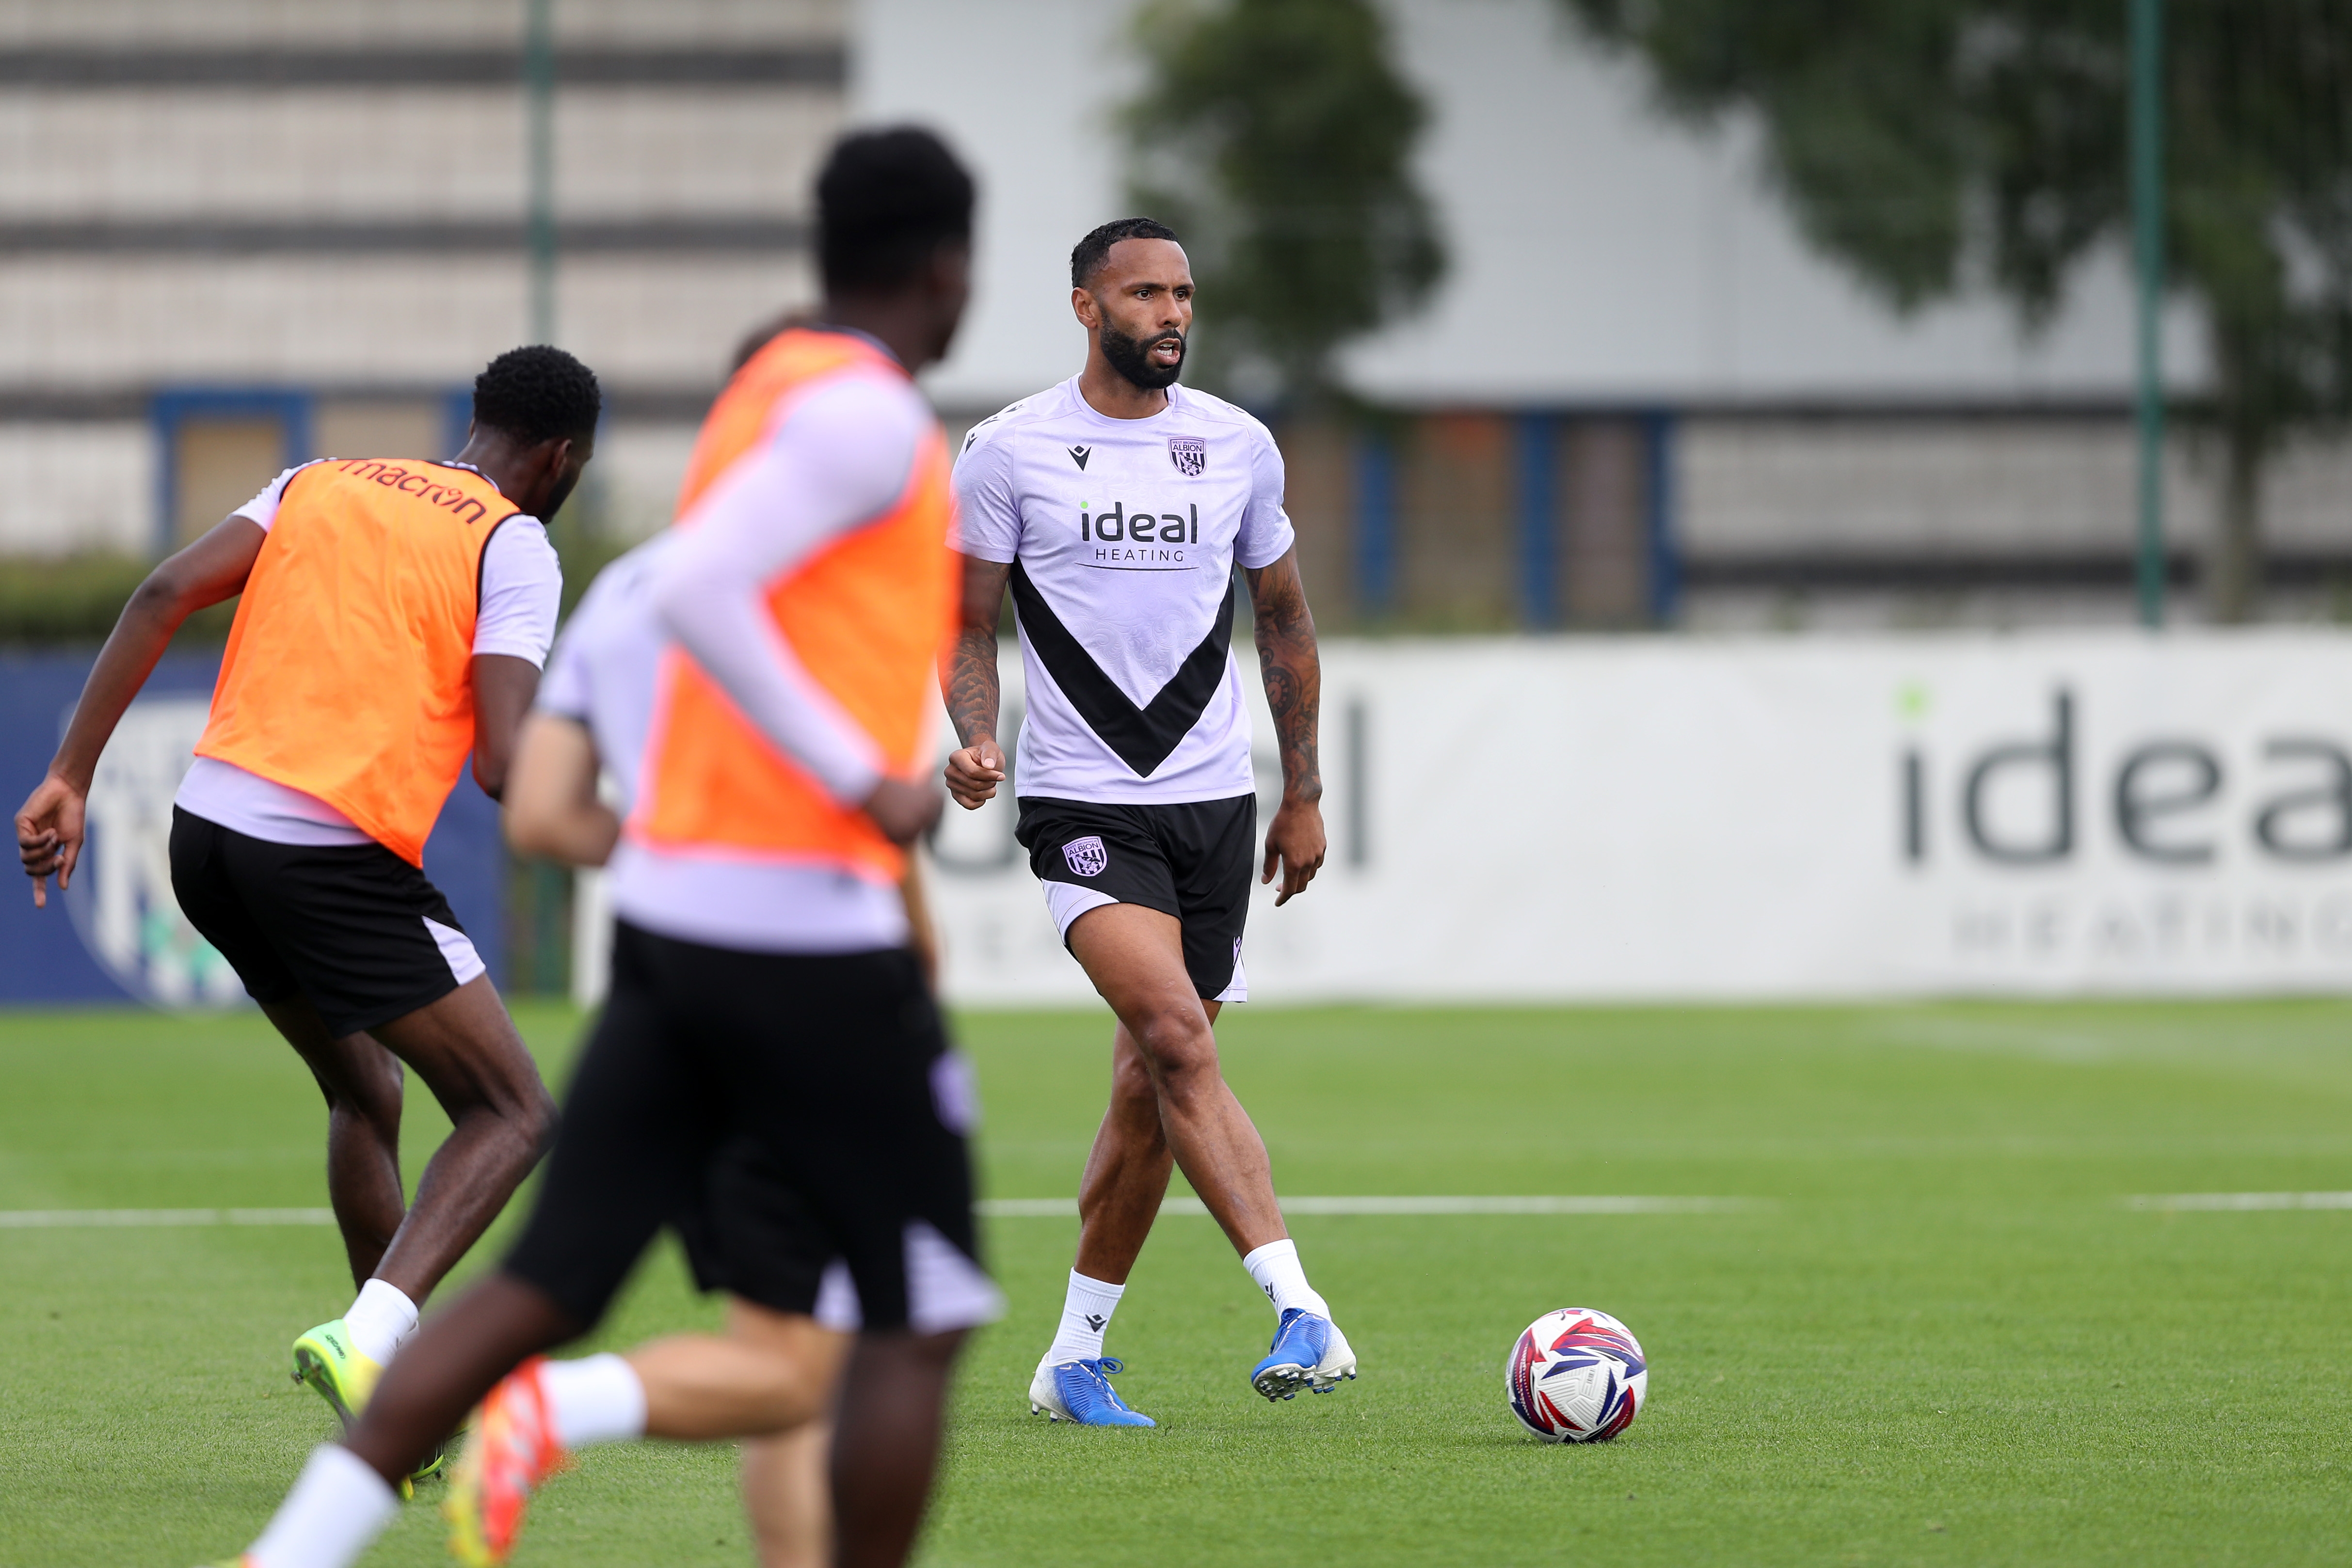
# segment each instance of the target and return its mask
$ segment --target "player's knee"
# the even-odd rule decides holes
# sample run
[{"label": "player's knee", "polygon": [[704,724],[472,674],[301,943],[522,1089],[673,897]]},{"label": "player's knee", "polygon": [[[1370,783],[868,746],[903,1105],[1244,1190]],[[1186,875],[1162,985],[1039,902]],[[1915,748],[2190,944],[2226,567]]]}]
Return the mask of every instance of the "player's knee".
[{"label": "player's knee", "polygon": [[1157,1090],[1162,1094],[1181,1093],[1216,1079],[1219,1071],[1213,1034],[1199,1007],[1178,1004],[1157,1008],[1147,1017],[1130,1021],[1129,1028],[1141,1048]]},{"label": "player's knee", "polygon": [[1121,1053],[1114,1061],[1112,1092],[1114,1100],[1149,1100],[1156,1093],[1151,1067],[1139,1054]]},{"label": "player's knee", "polygon": [[561,1117],[559,1103],[534,1069],[509,1074],[486,1096],[489,1109],[537,1155],[546,1152],[555,1137]]},{"label": "player's knee", "polygon": [[560,1126],[561,1112],[557,1102],[541,1083],[529,1098],[519,1117],[520,1127],[535,1159],[542,1155],[551,1147]]},{"label": "player's knee", "polygon": [[740,1378],[740,1394],[749,1411],[756,1406],[755,1423],[765,1430],[787,1430],[821,1415],[828,1406],[835,1381],[829,1367],[814,1364],[809,1357],[778,1347],[762,1347],[763,1354],[734,1368],[733,1375]]},{"label": "player's knee", "polygon": [[331,1116],[348,1116],[364,1122],[386,1136],[396,1139],[403,1111],[403,1094],[398,1078],[387,1081],[350,1082],[333,1085],[322,1080],[319,1082]]},{"label": "player's knee", "polygon": [[469,1113],[493,1119],[502,1134],[511,1139],[534,1163],[552,1146],[561,1121],[560,1106],[544,1086],[535,1082],[527,1086],[514,1086],[506,1092],[488,1097]]}]

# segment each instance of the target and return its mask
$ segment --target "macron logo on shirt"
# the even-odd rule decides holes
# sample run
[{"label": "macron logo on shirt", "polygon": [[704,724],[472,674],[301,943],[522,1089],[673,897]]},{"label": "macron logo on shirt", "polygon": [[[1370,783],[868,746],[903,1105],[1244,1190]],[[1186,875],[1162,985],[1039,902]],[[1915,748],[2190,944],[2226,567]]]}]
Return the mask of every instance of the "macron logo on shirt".
[{"label": "macron logo on shirt", "polygon": [[1080,472],[1085,470],[1091,454],[1090,446],[1073,446],[1066,449]]}]

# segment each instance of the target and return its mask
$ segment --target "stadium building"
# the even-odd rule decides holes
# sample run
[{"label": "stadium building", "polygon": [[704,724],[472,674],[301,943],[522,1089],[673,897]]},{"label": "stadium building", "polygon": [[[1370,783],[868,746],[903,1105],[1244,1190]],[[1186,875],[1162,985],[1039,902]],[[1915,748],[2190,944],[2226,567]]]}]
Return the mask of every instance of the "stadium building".
[{"label": "stadium building", "polygon": [[[0,11],[0,158],[13,172],[0,196],[0,451],[17,480],[0,499],[0,553],[157,552],[215,523],[289,460],[320,454],[454,451],[470,376],[493,353],[540,335],[535,326],[530,0],[431,0],[390,6],[352,0],[84,0],[69,6],[23,1]],[[695,426],[745,329],[812,289],[805,203],[812,170],[845,118],[845,7],[835,0],[554,0],[550,14],[554,335],[600,371],[609,414],[585,507],[602,527],[635,535],[665,522]]]},{"label": "stadium building", "polygon": [[[953,361],[929,382],[953,424],[1062,378],[1077,361],[1058,282],[1069,238],[1123,205],[1110,110],[1137,85],[1129,6],[1089,0],[551,0],[547,228],[534,227],[530,0],[85,3],[11,5],[0,47],[0,129],[16,177],[0,197],[0,448],[19,479],[0,500],[0,555],[151,554],[211,523],[291,456],[448,445],[470,368],[535,332],[535,256],[551,256],[553,333],[604,376],[611,413],[579,524],[625,539],[665,522],[695,424],[746,329],[812,294],[803,205],[812,160],[846,120],[906,117],[939,124],[971,152],[985,176],[980,304]],[[1399,64],[1433,110],[1420,164],[1454,259],[1432,308],[1350,352],[1353,384],[1406,417],[1386,440],[1281,420],[1307,575],[1327,623],[1434,630],[1676,625],[1704,630],[2126,621],[2134,512],[2129,296],[2120,256],[2087,269],[2055,322],[2031,340],[1990,300],[1895,317],[1802,244],[1755,175],[1753,139],[1737,123],[1714,136],[1659,120],[1630,66],[1599,57],[1549,0],[1390,0]],[[2352,574],[2342,453],[2310,447],[2274,463],[2266,504],[2275,616],[2332,615]],[[2212,528],[2219,461],[2184,434],[2168,465],[2174,580],[2187,588]],[[2167,350],[2177,392],[2200,385],[2199,324],[2177,315]]]}]

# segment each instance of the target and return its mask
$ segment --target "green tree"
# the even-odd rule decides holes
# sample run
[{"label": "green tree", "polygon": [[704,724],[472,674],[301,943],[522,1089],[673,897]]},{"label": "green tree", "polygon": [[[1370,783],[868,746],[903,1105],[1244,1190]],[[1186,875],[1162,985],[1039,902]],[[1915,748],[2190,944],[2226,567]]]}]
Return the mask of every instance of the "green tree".
[{"label": "green tree", "polygon": [[[1704,124],[1734,110],[1754,115],[1762,133],[1767,172],[1808,238],[1903,310],[1986,280],[2014,302],[2029,327],[2047,321],[2083,258],[2129,243],[2127,5],[2114,0],[1560,0],[1594,37],[1643,60],[1667,110]],[[2163,94],[2168,122],[2165,227],[2171,288],[2200,307],[2209,335],[2213,385],[2199,408],[2223,452],[2221,513],[2208,587],[2216,616],[2236,622],[2252,613],[2261,579],[2261,498],[2263,466],[2288,437],[2340,421],[2352,404],[2352,6],[2344,0],[2170,0]]]},{"label": "green tree", "polygon": [[1210,383],[1313,399],[1332,390],[1332,356],[1340,344],[1419,307],[1444,272],[1444,256],[1430,208],[1408,167],[1428,112],[1391,64],[1386,26],[1369,0],[1161,0],[1140,14],[1137,33],[1150,73],[1147,87],[1125,110],[1131,200],[1182,234],[1202,296],[1199,368]]}]

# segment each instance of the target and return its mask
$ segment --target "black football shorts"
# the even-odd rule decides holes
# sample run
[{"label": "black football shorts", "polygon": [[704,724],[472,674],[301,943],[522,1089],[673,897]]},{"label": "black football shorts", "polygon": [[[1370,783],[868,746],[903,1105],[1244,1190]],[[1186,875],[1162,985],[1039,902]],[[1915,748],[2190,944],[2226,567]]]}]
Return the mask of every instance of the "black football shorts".
[{"label": "black football shorts", "polygon": [[935,1003],[912,954],[902,948],[837,954],[753,953],[670,938],[622,921],[616,925],[610,997],[566,1093],[562,1121],[533,1211],[504,1269],[548,1294],[584,1328],[599,1320],[656,1232],[668,1225],[684,1236],[699,1281],[779,1311],[808,1312],[828,1260],[845,1264],[865,1330],[943,1332],[992,1321],[1002,1302],[979,1261],[966,1133],[977,1112],[965,1060],[950,1049]]},{"label": "black football shorts", "polygon": [[299,995],[308,998],[337,1038],[368,1030],[431,1004],[484,971],[483,964],[445,898],[421,870],[379,844],[300,847],[256,839],[174,807],[169,849],[173,891],[191,925],[232,965],[251,997],[267,1005]]},{"label": "black football shorts", "polygon": [[699,1202],[671,1217],[696,1284],[703,1291],[725,1291],[773,1312],[815,1316],[826,1327],[854,1333],[860,1325],[855,1288],[810,1205],[754,1137],[737,1137],[720,1148],[705,1169]]},{"label": "black football shorts", "polygon": [[1100,804],[1050,798],[1020,798],[1015,839],[1028,852],[1063,940],[1078,916],[1106,904],[1125,903],[1158,910],[1179,919],[1187,971],[1202,998],[1223,1001],[1245,1001],[1248,990],[1241,956],[1256,847],[1255,795],[1219,800],[1165,804]]}]

